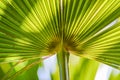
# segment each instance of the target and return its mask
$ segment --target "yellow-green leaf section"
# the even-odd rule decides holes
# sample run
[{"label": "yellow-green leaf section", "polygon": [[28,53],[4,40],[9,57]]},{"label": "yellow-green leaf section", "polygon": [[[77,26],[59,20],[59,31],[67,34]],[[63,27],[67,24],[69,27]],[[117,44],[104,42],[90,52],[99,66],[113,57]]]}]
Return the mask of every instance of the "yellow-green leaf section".
[{"label": "yellow-green leaf section", "polygon": [[118,69],[120,69],[120,20],[118,19],[120,16],[120,0],[0,0],[0,61],[1,63],[7,61],[12,60],[8,58],[12,58],[14,60],[19,60],[36,58],[53,55],[61,50],[59,46],[61,45],[61,41],[63,42],[62,47],[67,51],[74,54],[96,60],[114,67]]}]

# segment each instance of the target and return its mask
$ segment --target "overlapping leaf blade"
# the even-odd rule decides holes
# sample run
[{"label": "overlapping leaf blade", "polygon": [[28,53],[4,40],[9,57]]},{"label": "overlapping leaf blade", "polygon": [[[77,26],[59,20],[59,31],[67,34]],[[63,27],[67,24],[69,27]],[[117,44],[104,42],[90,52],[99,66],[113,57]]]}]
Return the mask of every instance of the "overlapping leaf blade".
[{"label": "overlapping leaf blade", "polygon": [[68,44],[69,50],[73,51],[76,55],[78,55],[86,57],[90,59],[94,59],[114,67],[118,69],[120,69],[120,30],[120,22],[118,19],[120,16],[120,0],[91,0],[93,1],[87,0],[73,0],[75,1],[69,0],[64,0],[64,8],[65,26],[65,40]]},{"label": "overlapping leaf blade", "polygon": [[[58,21],[59,11],[59,1],[49,0],[51,1],[45,0],[29,0],[24,1],[18,0],[4,0],[0,1],[0,12],[1,10],[0,17],[0,58],[1,56],[0,60],[3,61],[4,61],[4,59],[11,57],[19,57],[15,59],[22,59],[40,57],[44,56],[53,54],[54,53],[53,51],[54,47],[58,44],[54,44],[53,40],[56,42],[54,43],[58,43],[58,39],[59,40],[57,35],[59,35]],[[55,45],[52,45],[53,44]]]}]

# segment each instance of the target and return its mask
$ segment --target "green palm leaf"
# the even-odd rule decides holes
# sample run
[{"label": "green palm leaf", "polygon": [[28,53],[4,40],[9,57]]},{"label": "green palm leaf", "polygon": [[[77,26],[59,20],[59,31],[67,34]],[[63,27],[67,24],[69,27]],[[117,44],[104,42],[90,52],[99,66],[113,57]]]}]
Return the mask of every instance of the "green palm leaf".
[{"label": "green palm leaf", "polygon": [[[16,61],[17,60],[28,60],[32,59],[48,57],[56,53],[58,53],[58,59],[60,59],[60,63],[64,62],[66,57],[64,54],[71,53],[76,54],[74,55],[82,56],[87,58],[96,60],[114,67],[118,69],[120,69],[120,19],[119,21],[120,13],[120,0],[1,0],[0,3],[0,63]],[[62,64],[62,68],[66,63],[66,62]],[[66,53],[61,53],[64,52]]]}]

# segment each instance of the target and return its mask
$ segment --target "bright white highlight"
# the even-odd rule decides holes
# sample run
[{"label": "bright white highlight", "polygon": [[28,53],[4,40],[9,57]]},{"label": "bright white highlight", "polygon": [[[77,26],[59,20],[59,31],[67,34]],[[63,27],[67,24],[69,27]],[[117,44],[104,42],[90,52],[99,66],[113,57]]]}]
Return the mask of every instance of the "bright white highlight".
[{"label": "bright white highlight", "polygon": [[112,70],[113,69],[109,66],[102,64],[101,64],[98,70],[96,75],[95,80],[108,80],[109,77]]},{"label": "bright white highlight", "polygon": [[51,80],[51,78],[50,74],[54,72],[56,69],[56,55],[53,56],[44,60],[43,63],[43,67],[39,68],[38,70],[38,74],[39,80]]}]

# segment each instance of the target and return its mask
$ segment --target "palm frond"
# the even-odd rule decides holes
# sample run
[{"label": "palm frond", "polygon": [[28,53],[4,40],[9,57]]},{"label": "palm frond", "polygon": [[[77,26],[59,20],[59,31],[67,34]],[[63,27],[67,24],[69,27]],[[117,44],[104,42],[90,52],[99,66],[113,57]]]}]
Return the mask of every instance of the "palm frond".
[{"label": "palm frond", "polygon": [[120,13],[120,0],[1,0],[0,3],[0,63],[7,62],[9,62],[17,60],[28,60],[38,58],[42,58],[48,56],[50,56],[58,52],[59,53],[62,47],[66,52],[72,53],[76,55],[85,57],[91,59],[97,60],[98,61],[109,65],[118,69],[120,69],[120,19],[119,21]]},{"label": "palm frond", "polygon": [[120,16],[120,0],[101,0],[91,0],[93,1],[87,0],[80,0],[82,1],[74,0],[76,1],[68,0],[64,0],[64,15],[65,29],[64,27],[65,33],[65,43],[68,49],[69,50],[77,55],[83,56],[88,58],[90,59],[94,59],[96,60],[104,63],[117,68],[118,69],[120,69],[120,49],[119,45],[120,41],[119,42],[120,36],[120,22],[118,19]]},{"label": "palm frond", "polygon": [[0,19],[0,51],[1,55],[0,58],[2,62],[4,61],[3,59],[10,57],[19,57],[23,59],[29,58],[33,57],[50,55],[55,53],[53,51],[57,45],[59,40],[58,36],[56,34],[60,35],[59,34],[58,21],[59,6],[59,1],[55,1],[53,0],[50,1],[46,0],[35,0],[25,1],[17,0],[19,1],[13,0],[3,0],[1,1],[0,2],[0,9],[2,13],[0,13],[1,18]]}]

